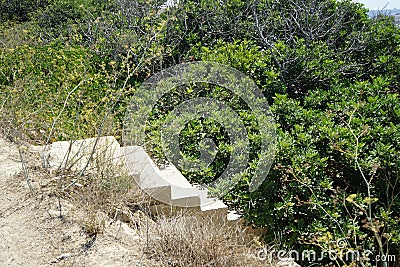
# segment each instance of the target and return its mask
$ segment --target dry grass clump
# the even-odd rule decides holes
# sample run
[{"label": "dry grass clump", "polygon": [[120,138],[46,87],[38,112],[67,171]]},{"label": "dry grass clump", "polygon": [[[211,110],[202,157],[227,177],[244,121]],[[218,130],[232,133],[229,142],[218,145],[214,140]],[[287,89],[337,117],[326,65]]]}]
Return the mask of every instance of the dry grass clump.
[{"label": "dry grass clump", "polygon": [[260,266],[260,262],[254,253],[255,249],[245,242],[245,235],[242,228],[238,225],[230,225],[227,223],[215,222],[211,217],[207,218],[200,218],[189,215],[182,214],[172,217],[160,217],[157,222],[157,228],[150,234],[147,254],[151,258],[155,259],[161,262],[163,266],[174,266],[178,267],[195,266],[223,267],[228,266]]},{"label": "dry grass clump", "polygon": [[[98,152],[94,153],[86,171],[83,175],[80,169],[75,170],[67,163],[64,165],[70,167],[68,169],[62,168],[57,171],[58,181],[55,192],[63,198],[67,198],[72,204],[80,210],[82,215],[79,219],[82,224],[85,231],[90,235],[94,235],[103,232],[105,222],[103,214],[106,214],[110,219],[131,222],[133,213],[138,209],[147,212],[149,206],[151,202],[150,197],[141,191],[138,187],[133,177],[129,175],[123,161],[121,161],[112,154],[109,147],[100,147]],[[70,156],[72,162],[74,157]],[[89,151],[91,149],[85,148]]]}]

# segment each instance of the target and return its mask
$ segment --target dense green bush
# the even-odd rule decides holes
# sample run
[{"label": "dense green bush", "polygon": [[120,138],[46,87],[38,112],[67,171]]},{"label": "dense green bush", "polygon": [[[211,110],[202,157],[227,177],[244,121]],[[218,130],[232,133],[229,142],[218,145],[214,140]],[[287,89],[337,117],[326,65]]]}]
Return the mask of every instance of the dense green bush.
[{"label": "dense green bush", "polygon": [[[264,51],[252,42],[246,41],[230,43],[219,41],[212,47],[197,46],[189,54],[200,60],[213,61],[233,66],[252,77],[266,96],[271,97],[272,109],[278,124],[278,150],[274,166],[261,188],[253,193],[248,193],[248,184],[257,159],[257,149],[253,149],[248,171],[239,184],[225,199],[232,207],[241,210],[248,222],[267,227],[270,231],[265,240],[274,241],[277,235],[282,235],[282,244],[300,250],[310,248],[324,250],[331,250],[333,242],[343,239],[348,240],[347,248],[362,250],[370,249],[376,253],[399,254],[400,222],[400,178],[399,174],[400,160],[400,105],[399,96],[393,89],[393,77],[371,77],[371,81],[360,81],[356,82],[334,79],[328,88],[313,88],[304,96],[295,100],[279,78],[279,69],[273,67],[270,51]],[[210,121],[199,120],[191,122],[181,133],[181,149],[189,157],[197,157],[202,133],[209,133],[206,137],[214,139],[219,149],[215,163],[204,172],[193,173],[184,172],[195,183],[208,182],[220,174],[230,157],[228,140],[224,131],[218,123],[210,125]],[[198,96],[196,92],[225,102],[239,113],[247,108],[236,96],[218,88],[194,90],[189,87],[163,99],[161,103],[170,103],[172,107],[164,104],[164,115],[156,117],[161,121],[169,111],[181,102]],[[160,123],[152,122],[149,140],[159,144]],[[248,127],[252,144],[257,136],[256,129]],[[248,126],[254,118],[242,116]],[[153,156],[157,157],[163,150],[157,148]],[[336,68],[335,62],[326,67]]]},{"label": "dense green bush", "polygon": [[[385,79],[377,78],[371,83],[361,82],[351,85],[339,85],[326,92],[319,90],[306,97],[303,104],[284,95],[276,95],[272,109],[279,123],[278,138],[278,152],[275,167],[270,173],[264,187],[254,194],[249,195],[242,190],[238,191],[234,197],[237,205],[245,208],[249,220],[257,224],[266,225],[273,232],[284,234],[286,245],[294,245],[298,243],[309,244],[328,250],[332,242],[345,238],[350,242],[349,247],[357,249],[370,249],[376,253],[380,252],[379,243],[385,244],[394,255],[399,253],[398,243],[400,230],[399,197],[399,155],[399,95],[390,93]],[[248,207],[248,197],[253,205]],[[372,222],[367,221],[370,215]],[[353,193],[356,200],[352,200]]]},{"label": "dense green bush", "polygon": [[0,11],[1,9],[0,18],[0,23],[4,23],[4,22],[9,20],[22,22],[29,21],[31,14],[35,12],[36,10],[46,6],[49,2],[49,0],[38,0],[34,1],[30,0],[0,0]]}]

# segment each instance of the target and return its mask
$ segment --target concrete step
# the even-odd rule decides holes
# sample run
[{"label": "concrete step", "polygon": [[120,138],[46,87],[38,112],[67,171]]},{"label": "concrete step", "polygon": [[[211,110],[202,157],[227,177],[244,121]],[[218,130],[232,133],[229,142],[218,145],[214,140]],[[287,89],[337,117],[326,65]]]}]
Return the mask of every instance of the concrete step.
[{"label": "concrete step", "polygon": [[52,169],[65,168],[75,171],[81,171],[87,164],[89,162],[87,169],[88,171],[93,166],[89,160],[100,159],[103,158],[109,161],[110,159],[115,163],[119,162],[124,158],[119,144],[113,136],[105,136],[105,137],[68,141],[63,141],[55,142],[50,145],[42,147],[42,150],[44,162],[44,167]]},{"label": "concrete step", "polygon": [[169,185],[165,185],[167,186],[162,186],[150,188],[141,188],[144,192],[153,198],[161,202],[168,203],[171,201],[171,186]]},{"label": "concrete step", "polygon": [[87,170],[89,171],[93,164],[89,161],[102,157],[106,162],[123,167],[128,166],[128,173],[133,176],[136,182],[141,189],[158,201],[165,204],[159,204],[159,209],[167,210],[169,206],[174,209],[184,208],[195,211],[197,210],[205,216],[214,216],[230,220],[235,220],[241,217],[228,214],[228,208],[222,201],[208,196],[208,190],[191,184],[180,172],[175,166],[169,165],[160,170],[142,147],[138,146],[133,146],[121,147],[114,137],[110,136],[93,138],[81,140],[56,142],[43,148],[47,163],[51,168],[66,167],[71,166],[72,170],[80,171],[89,162]]},{"label": "concrete step", "polygon": [[[198,190],[190,185],[190,184],[176,168],[171,166],[167,169],[161,170],[156,166],[141,146],[129,146],[124,148],[126,161],[129,167],[130,174],[133,175],[140,176],[137,180],[139,186],[151,196],[162,202],[173,205],[184,207],[194,207],[200,205],[200,200],[198,194]],[[166,186],[170,187],[169,191],[164,189],[160,190],[157,188],[163,188]],[[162,196],[163,192],[167,193],[167,196]],[[153,191],[155,194],[151,195]]]},{"label": "concrete step", "polygon": [[[241,216],[235,211],[228,211],[227,218],[228,221],[237,221],[241,219]],[[243,222],[244,224],[244,221]]]},{"label": "concrete step", "polygon": [[170,204],[182,207],[199,207],[201,204],[200,196],[199,195],[199,191],[195,188],[186,188],[178,187],[173,185],[171,188],[171,202]]},{"label": "concrete step", "polygon": [[158,167],[154,163],[147,154],[142,147],[138,146],[123,147],[125,154],[125,160],[129,167],[129,175],[139,175],[138,184],[141,189],[154,188],[172,185],[162,177],[158,171]]},{"label": "concrete step", "polygon": [[193,188],[193,187],[189,182],[174,165],[168,165],[163,169],[159,170],[160,174],[162,175],[164,179],[170,183],[179,187],[186,188]]}]

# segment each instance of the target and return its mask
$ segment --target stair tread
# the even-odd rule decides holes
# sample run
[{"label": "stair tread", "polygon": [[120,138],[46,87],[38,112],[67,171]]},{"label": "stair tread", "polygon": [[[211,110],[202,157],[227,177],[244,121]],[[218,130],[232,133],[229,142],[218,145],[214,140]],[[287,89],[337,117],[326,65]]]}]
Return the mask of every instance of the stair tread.
[{"label": "stair tread", "polygon": [[[134,177],[140,188],[160,201],[173,205],[184,207],[191,207],[198,206],[202,211],[223,210],[227,211],[227,207],[222,201],[208,196],[208,191],[191,184],[174,165],[168,165],[163,169],[159,169],[142,146],[131,146],[121,147],[113,136],[106,136],[98,138],[90,138],[81,140],[56,142],[46,148],[46,151],[49,155],[50,166],[56,167],[62,165],[67,153],[80,157],[78,162],[75,162],[77,169],[85,165],[90,155],[93,151],[94,144],[96,144],[95,153],[105,153],[113,163],[120,164],[129,164],[128,173]],[[240,217],[239,215],[227,212],[228,218],[234,220]],[[72,143],[72,152],[70,150]]]}]

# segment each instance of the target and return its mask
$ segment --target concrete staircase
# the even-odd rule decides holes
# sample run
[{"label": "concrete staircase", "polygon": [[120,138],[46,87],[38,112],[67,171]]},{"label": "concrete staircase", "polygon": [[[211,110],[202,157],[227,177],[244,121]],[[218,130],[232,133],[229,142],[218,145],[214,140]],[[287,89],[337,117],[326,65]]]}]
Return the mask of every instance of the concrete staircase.
[{"label": "concrete staircase", "polygon": [[209,197],[207,190],[198,186],[191,185],[183,175],[172,165],[168,166],[164,169],[159,169],[141,146],[135,146],[121,147],[114,137],[108,136],[109,137],[94,138],[72,141],[66,141],[56,142],[43,148],[43,156],[45,159],[45,165],[51,169],[65,168],[75,171],[80,171],[84,169],[89,172],[96,168],[95,163],[96,160],[102,159],[106,162],[111,163],[117,168],[123,169],[134,178],[138,187],[154,199],[156,204],[151,207],[153,212],[167,214],[177,210],[185,209],[197,212],[201,216],[210,216],[224,220],[231,221],[237,221],[240,217],[234,212],[230,212],[225,204],[221,201],[215,198]]}]

